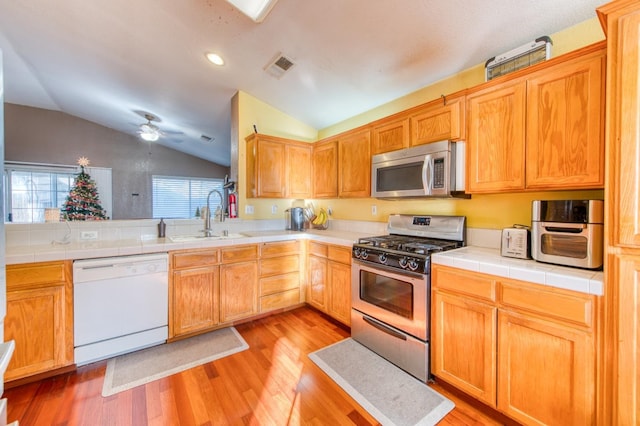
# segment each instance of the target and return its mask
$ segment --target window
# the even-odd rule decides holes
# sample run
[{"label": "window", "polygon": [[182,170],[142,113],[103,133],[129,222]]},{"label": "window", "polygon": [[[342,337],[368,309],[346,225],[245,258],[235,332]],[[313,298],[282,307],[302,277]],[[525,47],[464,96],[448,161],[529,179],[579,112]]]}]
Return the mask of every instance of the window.
[{"label": "window", "polygon": [[[223,186],[223,179],[217,179],[196,178],[167,176],[152,176],[152,182],[153,190],[152,194],[153,204],[153,218],[192,218],[196,216],[196,211],[200,211],[206,204],[207,196],[211,190],[217,190],[224,195]],[[212,216],[218,207],[222,207],[220,197],[213,193],[210,198],[210,209]]]},{"label": "window", "polygon": [[[4,169],[5,203],[7,216],[6,221],[19,223],[44,222],[44,214],[45,208],[55,207],[62,208],[68,194],[79,171],[76,166],[50,165],[23,163],[13,163],[7,162]],[[111,210],[111,169],[97,168],[85,168],[95,182],[102,206],[107,210],[108,215]]]}]

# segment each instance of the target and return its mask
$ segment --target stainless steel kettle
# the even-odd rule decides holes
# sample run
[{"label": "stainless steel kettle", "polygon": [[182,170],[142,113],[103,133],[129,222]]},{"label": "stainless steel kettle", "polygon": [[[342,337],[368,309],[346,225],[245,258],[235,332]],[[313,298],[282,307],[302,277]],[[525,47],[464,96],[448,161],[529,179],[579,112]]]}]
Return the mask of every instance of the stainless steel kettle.
[{"label": "stainless steel kettle", "polygon": [[304,215],[304,211],[302,207],[293,207],[285,210],[285,225],[287,230],[300,231],[304,231],[305,219]]}]

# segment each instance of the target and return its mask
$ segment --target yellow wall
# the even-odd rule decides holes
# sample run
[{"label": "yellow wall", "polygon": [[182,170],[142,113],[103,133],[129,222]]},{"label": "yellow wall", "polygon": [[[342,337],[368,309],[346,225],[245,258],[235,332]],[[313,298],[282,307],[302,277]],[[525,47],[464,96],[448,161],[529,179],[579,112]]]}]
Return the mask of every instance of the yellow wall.
[{"label": "yellow wall", "polygon": [[[386,104],[319,131],[311,128],[246,93],[239,92],[239,171],[240,217],[248,219],[266,219],[283,218],[283,210],[291,206],[293,199],[245,199],[245,137],[253,132],[254,122],[261,133],[310,142],[328,137],[437,98],[442,94],[452,93],[484,82],[484,63],[471,68]],[[331,207],[334,213],[333,218],[338,219],[376,221],[386,222],[390,213],[466,215],[468,219],[468,226],[478,228],[500,229],[515,224],[531,224],[531,201],[536,199],[603,198],[603,191],[594,191],[574,191],[479,195],[475,195],[470,199],[426,199],[406,201],[389,201],[370,198],[350,199],[313,200],[316,207]],[[604,39],[605,38],[596,17],[550,36],[553,41],[552,55],[557,56]],[[247,203],[254,207],[254,215],[244,214]],[[372,206],[376,206],[377,214],[372,215]]]}]

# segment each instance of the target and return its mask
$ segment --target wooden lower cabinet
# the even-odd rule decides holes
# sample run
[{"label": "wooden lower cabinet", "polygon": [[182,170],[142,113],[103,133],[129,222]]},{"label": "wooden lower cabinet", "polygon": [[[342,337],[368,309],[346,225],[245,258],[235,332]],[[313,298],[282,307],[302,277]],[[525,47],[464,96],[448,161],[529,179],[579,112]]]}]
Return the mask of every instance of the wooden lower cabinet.
[{"label": "wooden lower cabinet", "polygon": [[345,324],[350,326],[351,302],[351,248],[316,242],[309,242],[308,270],[307,303],[326,313]]},{"label": "wooden lower cabinet", "polygon": [[260,245],[260,253],[259,294],[260,300],[259,307],[261,313],[276,309],[292,307],[301,303],[301,293],[300,289],[301,277],[301,242],[294,240],[289,241],[269,242]]},{"label": "wooden lower cabinet", "polygon": [[172,253],[170,259],[171,268],[169,322],[169,338],[208,329],[219,323],[219,252],[216,248]]},{"label": "wooden lower cabinet", "polygon": [[14,265],[6,266],[7,309],[4,325],[5,340],[15,340],[15,350],[5,375],[5,380],[9,381],[71,365],[73,364],[73,310],[72,265],[71,261],[61,261]]},{"label": "wooden lower cabinet", "polygon": [[600,302],[596,296],[437,265],[432,265],[432,333],[431,350],[433,374],[521,423],[529,425],[558,424],[595,424],[596,337],[595,332]]},{"label": "wooden lower cabinet", "polygon": [[226,247],[221,249],[222,263],[220,270],[220,321],[224,323],[249,317],[259,312],[258,301],[258,249],[256,245]]}]

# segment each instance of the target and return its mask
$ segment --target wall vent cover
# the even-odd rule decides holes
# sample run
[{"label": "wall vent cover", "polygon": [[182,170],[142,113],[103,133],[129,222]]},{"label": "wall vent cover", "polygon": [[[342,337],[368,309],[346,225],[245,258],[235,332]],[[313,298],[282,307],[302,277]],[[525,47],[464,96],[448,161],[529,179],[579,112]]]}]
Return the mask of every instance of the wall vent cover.
[{"label": "wall vent cover", "polygon": [[293,61],[280,53],[278,53],[264,68],[267,73],[276,78],[279,79],[290,69],[295,65]]},{"label": "wall vent cover", "polygon": [[537,63],[547,60],[551,57],[551,50],[552,40],[547,36],[543,36],[533,41],[487,60],[485,64],[485,81],[513,72]]}]

